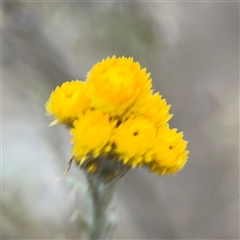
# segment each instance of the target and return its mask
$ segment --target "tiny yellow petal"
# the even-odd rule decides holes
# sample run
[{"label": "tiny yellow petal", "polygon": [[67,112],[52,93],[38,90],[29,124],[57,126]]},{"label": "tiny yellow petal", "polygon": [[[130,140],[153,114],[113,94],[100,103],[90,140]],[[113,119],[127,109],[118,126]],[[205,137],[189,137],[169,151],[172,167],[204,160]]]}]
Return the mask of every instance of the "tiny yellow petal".
[{"label": "tiny yellow petal", "polygon": [[50,127],[57,125],[59,122],[59,120],[57,119],[53,121],[49,124],[49,128]]}]

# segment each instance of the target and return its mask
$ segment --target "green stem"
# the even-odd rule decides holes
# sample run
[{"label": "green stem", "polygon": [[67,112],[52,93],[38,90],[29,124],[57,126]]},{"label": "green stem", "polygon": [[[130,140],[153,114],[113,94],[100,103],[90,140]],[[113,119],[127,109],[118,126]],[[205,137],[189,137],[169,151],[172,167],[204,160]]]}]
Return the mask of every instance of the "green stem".
[{"label": "green stem", "polygon": [[110,204],[111,203],[112,195],[114,184],[110,184],[110,185],[105,183],[95,176],[90,176],[92,175],[87,174],[87,178],[91,195],[92,201],[92,209],[91,213],[92,215],[91,223],[89,231],[89,240],[98,239],[105,239],[107,235],[109,228],[109,224],[108,213],[107,211]]}]

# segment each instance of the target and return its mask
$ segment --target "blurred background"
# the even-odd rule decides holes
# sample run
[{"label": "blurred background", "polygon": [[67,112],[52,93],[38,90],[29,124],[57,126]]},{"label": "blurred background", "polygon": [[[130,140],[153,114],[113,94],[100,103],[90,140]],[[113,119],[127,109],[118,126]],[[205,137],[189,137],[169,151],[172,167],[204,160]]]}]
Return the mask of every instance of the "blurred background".
[{"label": "blurred background", "polygon": [[[174,176],[166,177],[159,177],[144,169],[132,170],[122,179],[115,196],[115,202],[118,219],[118,225],[114,235],[114,239],[239,239],[239,3],[229,2],[120,2],[116,1],[102,2],[58,2],[38,1],[24,2],[18,1],[10,2],[4,1],[2,5],[2,109],[3,134],[2,151],[2,200],[3,239],[81,239],[81,233],[77,219],[76,209],[83,206],[81,196],[76,197],[75,191],[61,180],[71,154],[70,136],[62,126],[48,127],[50,119],[45,116],[44,105],[52,90],[66,80],[83,79],[93,64],[109,56],[132,56],[151,72],[154,89],[162,94],[172,106],[171,111],[175,115],[170,123],[172,127],[176,127],[185,134],[185,139],[189,141],[190,158],[183,171]],[[84,181],[83,173],[73,166],[68,175]]]}]

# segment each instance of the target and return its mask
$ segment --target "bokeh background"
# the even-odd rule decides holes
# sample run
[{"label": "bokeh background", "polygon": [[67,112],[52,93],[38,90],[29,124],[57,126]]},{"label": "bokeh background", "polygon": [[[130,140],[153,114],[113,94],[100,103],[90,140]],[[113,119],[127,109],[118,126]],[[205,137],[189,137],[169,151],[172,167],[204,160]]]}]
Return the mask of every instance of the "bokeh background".
[{"label": "bokeh background", "polygon": [[[2,6],[2,120],[3,126],[2,157],[2,239],[78,239],[82,236],[79,228],[77,208],[82,207],[83,198],[61,179],[71,155],[70,135],[62,126],[48,127],[50,120],[45,115],[44,105],[52,90],[66,80],[83,79],[94,63],[114,54],[118,56],[132,56],[151,72],[154,88],[162,94],[172,106],[171,111],[175,115],[169,124],[185,132],[185,139],[189,141],[190,158],[183,171],[172,177],[157,177],[145,169],[132,170],[123,178],[116,192],[115,202],[118,219],[118,225],[114,235],[114,239],[239,239],[239,69],[239,2],[155,2],[125,1],[93,2],[87,1],[65,2],[32,1],[28,2],[14,1],[3,1]],[[83,174],[74,165],[68,175],[84,182]]]}]

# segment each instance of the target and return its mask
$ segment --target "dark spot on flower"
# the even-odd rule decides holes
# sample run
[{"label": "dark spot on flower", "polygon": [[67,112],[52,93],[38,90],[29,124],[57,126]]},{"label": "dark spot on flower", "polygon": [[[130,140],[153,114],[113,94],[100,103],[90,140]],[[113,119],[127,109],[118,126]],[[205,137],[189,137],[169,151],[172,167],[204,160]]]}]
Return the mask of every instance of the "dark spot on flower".
[{"label": "dark spot on flower", "polygon": [[121,125],[122,121],[119,119],[116,124],[116,127],[119,127]]},{"label": "dark spot on flower", "polygon": [[138,135],[138,132],[136,132],[138,131],[134,132],[133,136],[134,134],[134,136]]},{"label": "dark spot on flower", "polygon": [[71,98],[73,94],[71,93],[67,93],[66,96],[66,98]]},{"label": "dark spot on flower", "polygon": [[172,149],[172,146],[169,146],[169,149]]}]

